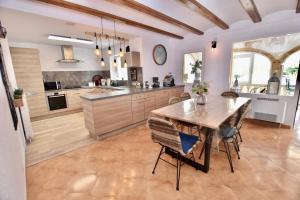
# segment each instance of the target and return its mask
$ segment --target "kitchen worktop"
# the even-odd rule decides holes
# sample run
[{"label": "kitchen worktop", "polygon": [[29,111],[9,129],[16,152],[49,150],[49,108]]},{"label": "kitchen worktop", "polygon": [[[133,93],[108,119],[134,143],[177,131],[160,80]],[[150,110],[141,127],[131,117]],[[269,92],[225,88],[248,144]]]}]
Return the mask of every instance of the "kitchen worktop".
[{"label": "kitchen worktop", "polygon": [[[121,96],[128,95],[136,94],[146,92],[156,91],[169,89],[173,88],[184,87],[184,85],[175,85],[177,86],[169,87],[150,88],[146,89],[147,88],[144,88],[124,87],[126,86],[118,87],[99,87],[99,89],[104,89],[103,91],[99,90],[99,92],[95,91],[96,92],[91,92],[81,95],[81,98],[92,101],[95,100],[103,99]],[[108,89],[108,91],[105,91],[105,89]]]}]

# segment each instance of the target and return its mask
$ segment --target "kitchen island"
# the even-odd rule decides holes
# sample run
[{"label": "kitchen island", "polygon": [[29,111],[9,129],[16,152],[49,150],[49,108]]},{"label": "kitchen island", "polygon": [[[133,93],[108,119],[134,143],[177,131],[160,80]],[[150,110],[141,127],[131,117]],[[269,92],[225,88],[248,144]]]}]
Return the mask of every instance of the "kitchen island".
[{"label": "kitchen island", "polygon": [[125,130],[144,123],[151,111],[168,105],[168,101],[170,97],[179,97],[184,91],[184,85],[178,85],[180,86],[143,89],[126,87],[114,88],[96,88],[92,91],[81,95],[82,102],[85,122],[85,127],[89,130],[90,136],[98,140],[117,134]]}]

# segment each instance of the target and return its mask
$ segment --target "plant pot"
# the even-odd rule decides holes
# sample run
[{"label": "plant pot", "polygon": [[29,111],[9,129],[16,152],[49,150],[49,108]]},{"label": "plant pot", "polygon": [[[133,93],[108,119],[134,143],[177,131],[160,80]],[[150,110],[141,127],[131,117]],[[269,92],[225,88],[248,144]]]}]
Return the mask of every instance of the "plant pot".
[{"label": "plant pot", "polygon": [[14,99],[22,99],[22,95],[17,95],[15,94],[13,95]]},{"label": "plant pot", "polygon": [[23,101],[23,99],[21,98],[19,99],[14,99],[13,102],[15,107],[20,107],[24,106]]},{"label": "plant pot", "polygon": [[207,102],[207,95],[204,93],[199,93],[201,94],[196,94],[196,103],[199,105],[205,105]]}]

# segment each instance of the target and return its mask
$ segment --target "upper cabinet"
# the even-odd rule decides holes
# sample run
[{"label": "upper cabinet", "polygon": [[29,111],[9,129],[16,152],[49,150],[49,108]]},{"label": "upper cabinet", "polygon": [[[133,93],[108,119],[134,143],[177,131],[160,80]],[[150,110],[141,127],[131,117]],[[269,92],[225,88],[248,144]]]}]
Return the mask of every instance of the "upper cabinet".
[{"label": "upper cabinet", "polygon": [[125,62],[126,59],[127,67],[141,67],[140,56],[140,52],[126,52],[122,60],[122,66],[124,66]]}]

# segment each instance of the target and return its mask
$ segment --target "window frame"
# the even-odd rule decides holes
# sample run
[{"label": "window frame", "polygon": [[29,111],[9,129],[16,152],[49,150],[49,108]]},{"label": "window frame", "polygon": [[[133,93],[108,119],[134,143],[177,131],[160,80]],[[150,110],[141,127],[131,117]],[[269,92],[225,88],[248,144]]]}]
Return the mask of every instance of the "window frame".
[{"label": "window frame", "polygon": [[182,80],[184,84],[193,84],[193,83],[195,79],[194,79],[191,83],[186,81],[189,79],[185,79],[185,56],[186,54],[201,53],[202,68],[200,72],[200,78],[201,82],[203,79],[204,63],[204,51],[200,50],[199,51],[187,52],[183,54],[182,69]]}]

